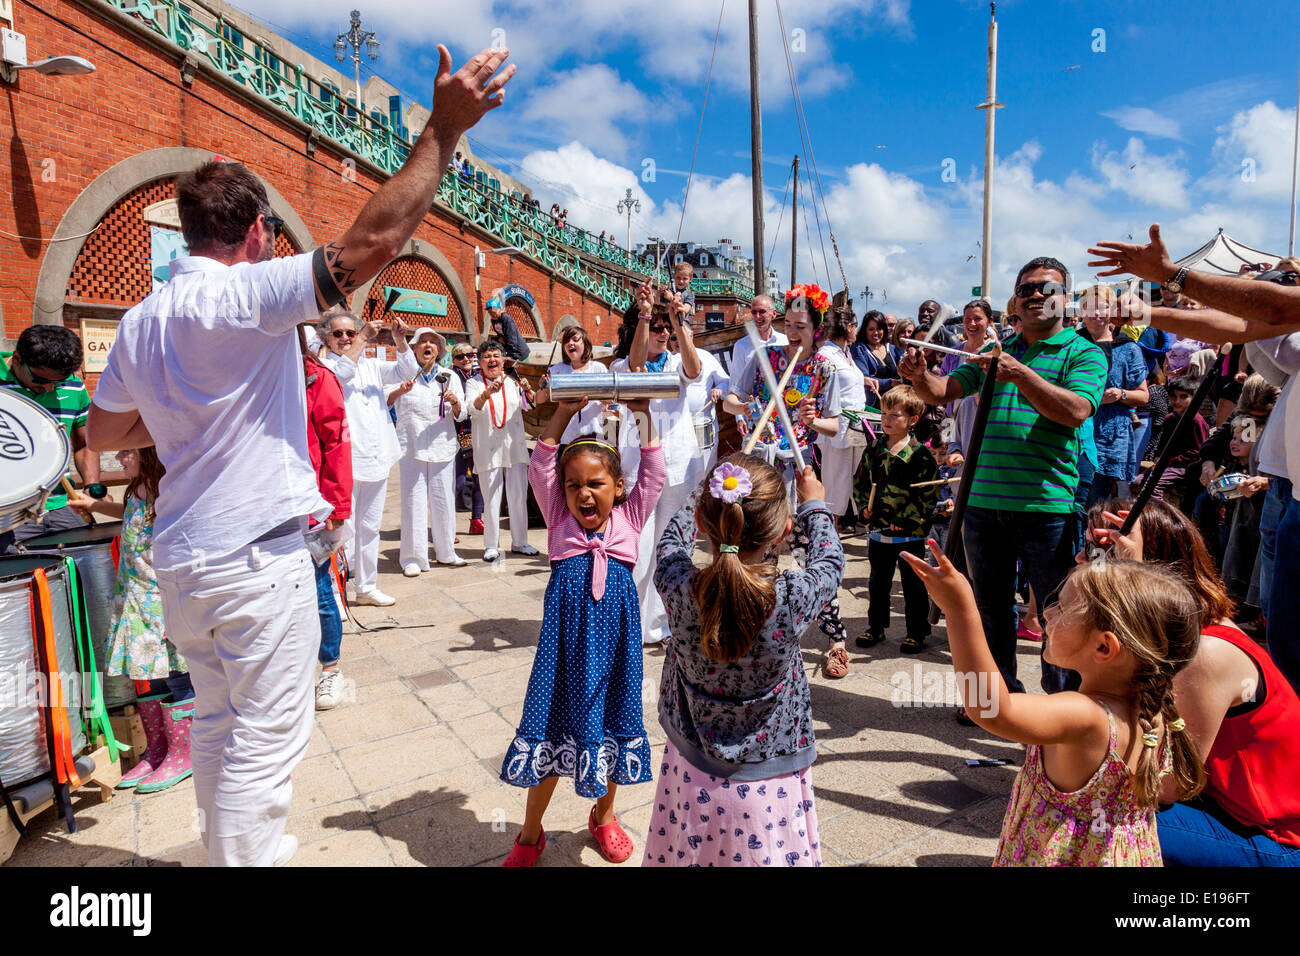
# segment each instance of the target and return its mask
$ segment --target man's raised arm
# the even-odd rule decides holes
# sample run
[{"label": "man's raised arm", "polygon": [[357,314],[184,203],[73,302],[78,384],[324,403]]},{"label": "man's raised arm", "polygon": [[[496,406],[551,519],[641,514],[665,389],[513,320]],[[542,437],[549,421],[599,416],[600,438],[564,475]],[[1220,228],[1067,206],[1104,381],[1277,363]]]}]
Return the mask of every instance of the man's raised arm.
[{"label": "man's raised arm", "polygon": [[439,44],[440,63],[436,77],[431,116],[402,168],[370,197],[352,225],[342,236],[317,249],[313,263],[317,300],[322,310],[336,304],[379,272],[390,261],[396,258],[430,208],[461,134],[475,125],[486,113],[504,103],[504,87],[517,69],[512,65],[497,73],[508,56],[508,50],[483,50],[453,75],[449,50]]}]

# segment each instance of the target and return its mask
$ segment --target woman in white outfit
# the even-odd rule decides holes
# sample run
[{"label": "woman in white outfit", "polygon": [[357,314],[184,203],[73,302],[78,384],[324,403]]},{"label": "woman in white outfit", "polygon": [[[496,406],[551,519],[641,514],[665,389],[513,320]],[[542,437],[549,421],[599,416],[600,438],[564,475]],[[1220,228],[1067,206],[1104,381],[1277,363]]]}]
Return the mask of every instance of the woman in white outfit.
[{"label": "woman in white outfit", "polygon": [[[681,385],[679,397],[652,400],[649,405],[655,428],[659,434],[667,471],[667,479],[655,509],[653,522],[648,522],[643,529],[634,577],[640,598],[643,643],[656,644],[668,636],[667,612],[653,582],[655,546],[672,518],[689,496],[705,472],[707,457],[700,452],[689,407],[690,386],[702,378],[702,367],[692,336],[682,333],[682,318],[689,315],[689,306],[669,290],[660,291],[657,303],[648,281],[637,292],[638,319],[628,361],[631,371],[677,372]],[[675,354],[668,350],[670,337],[678,337],[679,353]]]},{"label": "woman in white outfit", "polygon": [[[559,341],[564,360],[551,365],[547,374],[547,382],[556,375],[585,374],[600,374],[608,371],[603,364],[592,359],[593,346],[587,331],[579,326],[571,326],[563,330]],[[561,438],[561,445],[570,443],[582,435],[604,435],[604,403],[592,400],[576,415],[570,420]],[[539,405],[550,401],[549,388],[544,387],[537,392],[536,401]]]},{"label": "woman in white outfit", "polygon": [[398,439],[403,453],[399,466],[402,503],[400,561],[405,575],[412,578],[429,569],[428,545],[431,532],[437,563],[460,568],[468,563],[454,551],[455,527],[454,483],[456,459],[459,448],[455,425],[466,417],[466,404],[458,375],[437,365],[445,346],[437,332],[428,328],[417,331],[410,344],[421,369],[414,377],[398,386],[396,406]]},{"label": "woman in white outfit", "polygon": [[478,474],[484,501],[484,561],[492,562],[499,558],[499,533],[501,498],[504,489],[511,526],[512,552],[536,556],[538,551],[528,543],[527,472],[529,461],[522,415],[523,402],[535,397],[525,381],[523,387],[505,375],[504,357],[500,343],[488,338],[478,349],[480,373],[466,384],[466,398],[472,427],[474,467]]},{"label": "woman in white outfit", "polygon": [[354,603],[361,605],[392,606],[396,600],[377,589],[379,536],[388,477],[392,467],[401,457],[401,448],[387,411],[386,388],[412,378],[421,371],[405,338],[405,325],[395,316],[390,326],[397,353],[395,362],[365,357],[365,346],[377,336],[377,326],[367,321],[358,329],[356,316],[347,310],[327,313],[319,330],[328,350],[323,362],[333,371],[343,387],[352,446],[354,487],[353,504],[354,537],[347,550],[356,591]]},{"label": "woman in white outfit", "polygon": [[832,309],[827,330],[827,340],[818,352],[818,357],[831,365],[834,371],[830,384],[830,393],[823,411],[824,417],[838,419],[838,431],[833,435],[818,433],[817,442],[820,450],[827,507],[838,520],[844,516],[852,499],[854,477],[867,445],[866,433],[839,413],[845,410],[862,412],[866,405],[866,390],[864,376],[849,356],[847,351],[856,338],[856,322],[851,309],[842,306]]}]

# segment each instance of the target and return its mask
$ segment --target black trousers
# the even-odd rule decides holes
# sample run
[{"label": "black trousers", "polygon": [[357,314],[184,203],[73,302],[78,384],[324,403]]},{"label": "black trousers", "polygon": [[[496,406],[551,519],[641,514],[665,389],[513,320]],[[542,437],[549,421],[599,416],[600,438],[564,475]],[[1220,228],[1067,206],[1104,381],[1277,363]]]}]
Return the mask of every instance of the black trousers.
[{"label": "black trousers", "polygon": [[921,638],[931,635],[928,593],[923,583],[901,556],[904,550],[923,558],[925,554],[925,542],[889,543],[869,540],[868,557],[870,567],[868,624],[871,631],[884,631],[890,623],[890,601],[895,567],[899,569],[903,590],[907,636]]}]

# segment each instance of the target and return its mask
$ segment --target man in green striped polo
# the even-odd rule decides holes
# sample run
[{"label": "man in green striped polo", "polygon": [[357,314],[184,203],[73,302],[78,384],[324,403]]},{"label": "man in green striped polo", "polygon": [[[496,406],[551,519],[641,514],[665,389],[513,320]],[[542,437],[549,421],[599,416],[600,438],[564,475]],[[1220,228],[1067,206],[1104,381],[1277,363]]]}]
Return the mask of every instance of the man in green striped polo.
[{"label": "man in green striped polo", "polygon": [[[62,326],[40,325],[30,327],[22,332],[13,353],[0,352],[0,387],[14,391],[36,402],[58,420],[71,442],[75,463],[85,485],[100,481],[99,456],[88,448],[85,441],[85,429],[90,401],[84,382],[75,375],[83,361],[83,347],[77,334]],[[67,504],[67,495],[60,489],[47,499],[47,511],[41,522],[22,525],[0,536],[0,554],[10,550],[15,542],[57,530],[83,527],[83,518]]]},{"label": "man in green striped polo", "polygon": [[[1028,262],[1017,275],[1013,305],[1022,329],[1004,343],[986,431],[978,460],[965,463],[975,470],[963,531],[969,573],[990,649],[1010,690],[1025,690],[1016,675],[1016,612],[1017,560],[1037,599],[1040,621],[1073,565],[1077,535],[1074,501],[1078,483],[1079,427],[1097,410],[1108,368],[1102,350],[1063,325],[1069,286],[1069,273],[1059,260],[1045,256]],[[938,404],[979,392],[992,354],[986,352],[942,377],[931,374],[912,348],[898,368],[927,402]],[[1072,673],[1043,661],[1042,687],[1049,692],[1065,689]]]}]

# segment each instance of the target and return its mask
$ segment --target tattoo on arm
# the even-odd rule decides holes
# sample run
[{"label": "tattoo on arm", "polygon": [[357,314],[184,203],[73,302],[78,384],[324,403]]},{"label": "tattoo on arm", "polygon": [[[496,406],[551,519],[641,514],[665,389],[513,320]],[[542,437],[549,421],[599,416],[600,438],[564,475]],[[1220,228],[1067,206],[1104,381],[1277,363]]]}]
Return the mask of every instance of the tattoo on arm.
[{"label": "tattoo on arm", "polygon": [[341,243],[335,241],[317,248],[313,255],[313,272],[319,297],[325,307],[333,306],[343,301],[360,283],[355,281],[355,269],[345,266],[342,262],[344,248]]}]

